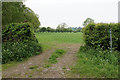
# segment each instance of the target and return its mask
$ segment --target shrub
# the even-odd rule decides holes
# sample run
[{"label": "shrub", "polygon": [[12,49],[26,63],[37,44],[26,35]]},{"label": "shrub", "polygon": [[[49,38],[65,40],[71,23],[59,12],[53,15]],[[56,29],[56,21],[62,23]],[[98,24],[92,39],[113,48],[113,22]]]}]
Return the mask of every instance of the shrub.
[{"label": "shrub", "polygon": [[34,31],[33,31],[31,26],[27,23],[13,23],[9,25],[4,28],[2,34],[2,38],[3,36],[2,41],[3,39],[2,48],[2,63],[4,64],[11,61],[21,61],[26,58],[31,57],[31,56],[40,54],[42,51],[42,49],[35,36]]},{"label": "shrub", "polygon": [[120,42],[119,44],[120,38],[120,26],[116,23],[109,23],[111,24],[104,23],[100,23],[96,24],[94,23],[90,23],[92,24],[88,24],[83,30],[85,43],[90,46],[95,47],[99,47],[105,50],[105,49],[109,49],[110,47],[110,34],[109,31],[111,27],[112,33],[113,47],[115,50],[120,50]]},{"label": "shrub", "polygon": [[21,61],[25,59],[26,58],[28,58],[34,55],[36,55],[40,54],[42,50],[40,45],[38,43],[31,41],[25,43],[23,42],[9,42],[3,43],[2,48],[2,62],[3,64],[6,63],[10,61]]},{"label": "shrub", "polygon": [[37,41],[37,40],[34,33],[33,27],[31,27],[29,23],[12,23],[3,28],[2,33],[2,40],[3,42],[12,41],[29,41],[27,40],[33,41]]}]

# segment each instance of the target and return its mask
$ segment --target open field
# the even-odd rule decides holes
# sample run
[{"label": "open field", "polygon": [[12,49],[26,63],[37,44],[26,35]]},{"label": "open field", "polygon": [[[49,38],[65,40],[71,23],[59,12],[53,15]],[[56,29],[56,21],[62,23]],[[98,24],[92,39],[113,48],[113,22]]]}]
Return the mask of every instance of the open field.
[{"label": "open field", "polygon": [[52,33],[45,32],[41,33],[36,33],[36,36],[39,42],[39,44],[40,42],[43,48],[43,52],[44,51],[48,49],[51,49],[53,47],[58,47],[54,45],[63,43],[74,44],[84,44],[83,38],[83,34],[81,32],[75,33],[60,33],[62,32],[58,33]]},{"label": "open field", "polygon": [[58,33],[52,33],[44,32],[46,33],[43,32],[41,33],[36,33],[36,37],[37,37],[40,43],[49,43],[47,42],[51,43],[49,42],[60,43],[83,43],[84,42],[83,39],[82,33],[78,32],[79,33],[60,33],[62,32]]}]

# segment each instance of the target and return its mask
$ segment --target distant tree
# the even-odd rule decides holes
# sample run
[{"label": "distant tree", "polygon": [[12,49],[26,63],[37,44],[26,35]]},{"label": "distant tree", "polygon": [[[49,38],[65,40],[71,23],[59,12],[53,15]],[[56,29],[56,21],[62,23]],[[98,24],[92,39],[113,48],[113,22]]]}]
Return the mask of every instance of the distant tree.
[{"label": "distant tree", "polygon": [[47,27],[46,30],[47,32],[51,32],[52,29],[49,27]]},{"label": "distant tree", "polygon": [[63,32],[68,32],[68,28],[64,28]]},{"label": "distant tree", "polygon": [[87,18],[83,23],[83,25],[84,27],[91,23],[94,23],[94,20],[90,18]]},{"label": "distant tree", "polygon": [[65,23],[62,23],[58,25],[57,30],[59,32],[64,32],[65,27],[69,26]]},{"label": "distant tree", "polygon": [[68,32],[72,32],[72,28],[68,28]]},{"label": "distant tree", "polygon": [[78,27],[77,30],[77,32],[81,32],[82,28],[83,27]]},{"label": "distant tree", "polygon": [[45,32],[46,30],[45,26],[44,28],[43,26],[41,29],[41,32]]},{"label": "distant tree", "polygon": [[57,32],[60,32],[61,30],[60,26],[59,25],[56,29]]},{"label": "distant tree", "polygon": [[51,32],[55,32],[56,30],[55,29],[51,29]]}]

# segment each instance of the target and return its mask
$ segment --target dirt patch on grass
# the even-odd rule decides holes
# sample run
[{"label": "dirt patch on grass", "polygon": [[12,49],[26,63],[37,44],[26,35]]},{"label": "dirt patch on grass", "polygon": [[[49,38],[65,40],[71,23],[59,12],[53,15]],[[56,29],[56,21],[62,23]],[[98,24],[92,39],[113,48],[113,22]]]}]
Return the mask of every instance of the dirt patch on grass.
[{"label": "dirt patch on grass", "polygon": [[[67,73],[68,72],[70,71],[70,67],[75,65],[76,63],[76,56],[75,56],[78,51],[79,51],[80,45],[81,44],[70,44],[64,43],[66,44],[55,44],[58,45],[51,50],[46,51],[41,54],[37,56],[35,56],[24,62],[25,63],[20,64],[17,66],[12,67],[4,71],[3,72],[3,77],[6,78],[31,78],[29,77],[36,78],[68,78]],[[67,53],[62,56],[63,57],[58,58],[58,62],[57,64],[53,64],[47,68],[44,67],[44,66],[51,55],[56,49],[63,49],[67,51]]]}]

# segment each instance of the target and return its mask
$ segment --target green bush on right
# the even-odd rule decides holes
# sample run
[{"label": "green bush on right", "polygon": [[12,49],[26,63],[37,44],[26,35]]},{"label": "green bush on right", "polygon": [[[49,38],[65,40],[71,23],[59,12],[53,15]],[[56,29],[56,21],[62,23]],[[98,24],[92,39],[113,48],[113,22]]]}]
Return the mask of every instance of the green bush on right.
[{"label": "green bush on right", "polygon": [[84,36],[84,40],[86,44],[86,45],[97,48],[102,48],[103,50],[110,49],[110,28],[112,31],[112,39],[113,43],[112,41],[113,47],[113,49],[116,50],[120,51],[120,25],[117,23],[109,23],[111,24],[105,23],[96,23],[98,24],[94,23],[90,23],[92,24],[89,24],[85,27],[83,29]]}]

